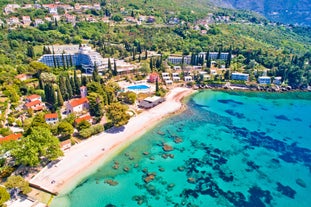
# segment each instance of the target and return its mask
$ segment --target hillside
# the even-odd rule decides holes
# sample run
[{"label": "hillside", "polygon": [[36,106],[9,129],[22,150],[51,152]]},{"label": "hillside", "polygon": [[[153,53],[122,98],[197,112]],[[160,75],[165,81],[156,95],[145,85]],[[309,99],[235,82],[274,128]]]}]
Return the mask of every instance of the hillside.
[{"label": "hillside", "polygon": [[272,21],[280,22],[289,24],[293,24],[306,25],[311,26],[311,0],[276,0],[270,1],[272,0],[219,0],[217,1],[213,1],[216,5],[228,8],[251,10],[262,14]]}]

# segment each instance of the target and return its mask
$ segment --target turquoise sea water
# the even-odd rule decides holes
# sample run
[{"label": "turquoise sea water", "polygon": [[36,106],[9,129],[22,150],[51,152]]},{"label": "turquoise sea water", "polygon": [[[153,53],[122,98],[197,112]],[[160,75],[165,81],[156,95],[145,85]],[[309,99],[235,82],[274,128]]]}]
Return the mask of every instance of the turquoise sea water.
[{"label": "turquoise sea water", "polygon": [[[188,103],[188,109],[183,113],[170,118],[157,126],[123,151],[110,162],[102,166],[93,174],[86,178],[68,194],[59,196],[53,201],[52,206],[84,207],[125,206],[149,206],[153,207],[172,206],[200,206],[204,207],[215,206],[262,207],[266,206],[289,207],[309,207],[311,202],[311,100],[293,99],[288,99],[288,94],[257,94],[245,92],[230,94],[226,92],[202,91],[191,97]],[[172,147],[172,151],[164,151],[163,144]],[[118,185],[106,184],[109,180]],[[149,178],[149,182],[144,181]]]}]

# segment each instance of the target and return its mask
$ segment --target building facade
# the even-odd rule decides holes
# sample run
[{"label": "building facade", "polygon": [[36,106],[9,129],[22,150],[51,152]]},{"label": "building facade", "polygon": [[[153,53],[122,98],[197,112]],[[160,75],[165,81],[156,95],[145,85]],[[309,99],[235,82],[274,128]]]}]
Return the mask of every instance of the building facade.
[{"label": "building facade", "polygon": [[261,84],[271,84],[271,77],[265,76],[260,76],[262,77],[258,77],[258,83]]},{"label": "building facade", "polygon": [[232,73],[231,76],[232,81],[233,80],[237,80],[248,81],[249,79],[249,74],[239,73]]},{"label": "building facade", "polygon": [[169,62],[175,65],[181,65],[183,60],[184,62],[184,64],[190,64],[191,60],[191,57],[189,56],[183,56],[185,57],[179,56],[169,56],[167,60]]},{"label": "building facade", "polygon": [[51,46],[49,47],[52,53],[55,53],[53,54],[44,54],[44,55],[40,57],[38,61],[43,63],[50,67],[75,66],[80,66],[84,69],[86,73],[92,73],[92,72],[96,65],[99,71],[104,70],[104,66],[105,62],[102,56],[97,52],[91,49],[91,47],[85,45],[79,48],[79,46],[75,45],[68,45],[67,47],[65,46],[58,46],[60,47],[55,46]]}]

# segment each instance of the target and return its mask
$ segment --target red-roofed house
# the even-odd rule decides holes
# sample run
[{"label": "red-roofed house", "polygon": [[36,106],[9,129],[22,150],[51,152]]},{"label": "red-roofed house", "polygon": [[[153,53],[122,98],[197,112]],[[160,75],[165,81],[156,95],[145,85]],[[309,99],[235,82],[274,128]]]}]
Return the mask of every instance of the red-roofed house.
[{"label": "red-roofed house", "polygon": [[74,113],[72,112],[78,113],[84,111],[82,110],[87,110],[89,107],[89,102],[87,98],[86,97],[82,97],[84,98],[76,99],[72,100],[67,102],[66,107],[67,114],[68,113]]},{"label": "red-roofed house", "polygon": [[81,117],[80,117],[76,119],[75,120],[75,124],[78,124],[84,120],[87,121],[92,124],[92,117],[90,115],[86,115]]},{"label": "red-roofed house", "polygon": [[35,111],[39,111],[43,110],[44,106],[44,104],[39,100],[33,100],[35,101],[28,102],[24,104],[24,107],[26,110],[31,109]]},{"label": "red-roofed house", "polygon": [[33,95],[30,95],[26,97],[26,101],[27,103],[30,102],[37,100],[39,100],[41,102],[42,101],[41,96],[36,94],[31,94]]},{"label": "red-roofed house", "polygon": [[26,26],[30,26],[31,22],[30,16],[22,16],[22,21],[25,27]]},{"label": "red-roofed house", "polygon": [[54,124],[58,122],[58,114],[56,113],[52,113],[50,114],[45,114],[45,119],[46,123],[50,124]]},{"label": "red-roofed house", "polygon": [[22,134],[20,133],[16,134],[13,134],[0,138],[0,144],[4,142],[13,140],[17,140],[22,137]]}]

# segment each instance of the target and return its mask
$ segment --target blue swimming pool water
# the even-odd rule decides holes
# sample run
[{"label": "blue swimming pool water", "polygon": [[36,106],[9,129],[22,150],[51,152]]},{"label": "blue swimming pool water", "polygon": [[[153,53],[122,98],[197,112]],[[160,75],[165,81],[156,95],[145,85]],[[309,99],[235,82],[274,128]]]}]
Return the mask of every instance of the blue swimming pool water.
[{"label": "blue swimming pool water", "polygon": [[135,85],[126,87],[130,90],[145,90],[151,88],[149,86],[142,84],[138,85]]}]

